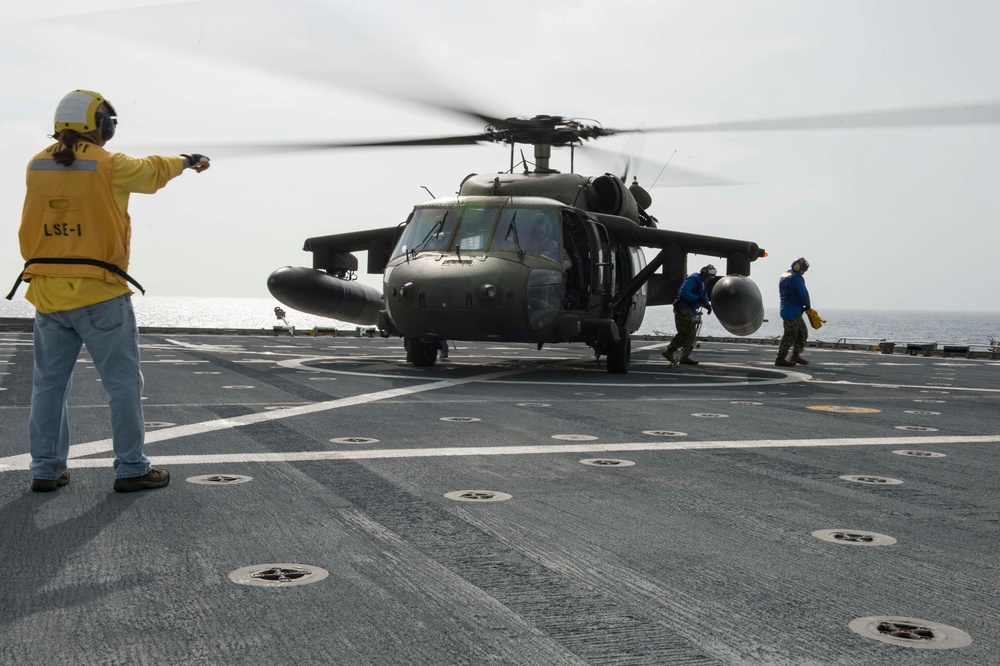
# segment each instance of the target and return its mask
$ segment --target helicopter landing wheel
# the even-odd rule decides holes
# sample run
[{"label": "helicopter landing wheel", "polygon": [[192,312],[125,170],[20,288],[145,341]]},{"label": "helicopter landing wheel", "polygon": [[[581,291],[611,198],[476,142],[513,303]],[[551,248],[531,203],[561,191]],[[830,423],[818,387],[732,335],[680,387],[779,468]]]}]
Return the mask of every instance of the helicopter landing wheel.
[{"label": "helicopter landing wheel", "polygon": [[607,346],[607,372],[614,374],[626,374],[629,370],[631,350],[631,340],[630,333],[625,329],[620,329],[620,335],[618,343],[612,343]]},{"label": "helicopter landing wheel", "polygon": [[407,361],[412,363],[416,367],[432,367],[436,364],[438,353],[438,346],[436,342],[426,342],[418,338],[406,338]]}]

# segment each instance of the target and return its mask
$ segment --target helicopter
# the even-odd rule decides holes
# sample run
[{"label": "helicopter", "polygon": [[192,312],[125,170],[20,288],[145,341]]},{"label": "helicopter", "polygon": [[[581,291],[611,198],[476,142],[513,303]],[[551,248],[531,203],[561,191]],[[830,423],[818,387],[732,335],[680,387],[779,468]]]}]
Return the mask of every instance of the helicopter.
[{"label": "helicopter", "polygon": [[[721,324],[734,335],[751,335],[763,322],[762,294],[749,277],[751,262],[767,255],[755,242],[660,229],[648,209],[653,199],[635,178],[626,186],[627,173],[590,176],[550,168],[552,147],[569,147],[571,154],[583,141],[635,130],[615,130],[559,116],[538,115],[530,118],[491,118],[482,134],[407,141],[353,143],[349,146],[426,145],[491,142],[511,145],[511,168],[495,174],[471,174],[461,181],[457,195],[417,204],[403,223],[389,227],[307,238],[302,249],[313,253],[312,267],[282,267],[270,274],[266,286],[278,301],[296,310],[362,325],[376,325],[382,337],[402,336],[408,359],[415,367],[434,367],[443,340],[536,343],[584,343],[605,359],[608,373],[623,374],[629,370],[632,334],[640,328],[646,307],[671,304],[686,274],[689,253],[726,259],[726,271],[710,283],[714,311]],[[355,280],[359,262],[353,252],[368,252],[367,273],[384,275],[382,292]],[[515,145],[530,144],[534,150],[533,164],[524,159],[515,166]],[[657,251],[647,262],[644,247]]]},{"label": "helicopter", "polygon": [[[689,254],[724,258],[726,270],[708,284],[713,313],[728,332],[741,337],[755,333],[763,322],[763,297],[750,276],[751,263],[768,255],[756,242],[663,229],[649,212],[652,196],[634,179],[626,186],[628,173],[587,176],[573,172],[575,150],[589,140],[628,133],[759,131],[990,124],[1000,123],[1000,103],[980,103],[636,129],[616,129],[561,116],[538,115],[528,118],[496,118],[465,107],[435,104],[440,108],[486,121],[484,130],[477,134],[414,139],[285,145],[276,149],[291,150],[502,143],[510,146],[510,166],[500,173],[466,175],[455,196],[418,203],[403,223],[388,227],[307,238],[302,247],[313,254],[312,267],[281,267],[270,274],[266,286],[276,299],[295,310],[377,328],[382,337],[402,336],[408,361],[417,367],[434,367],[443,342],[451,340],[536,343],[586,343],[599,359],[604,355],[608,373],[627,374],[631,359],[631,335],[640,328],[646,308],[672,304],[686,275]],[[354,252],[367,252],[367,273],[383,275],[382,292],[356,281],[358,265]],[[570,172],[562,173],[549,166],[553,147],[570,149]],[[534,162],[515,162],[516,144],[533,145]],[[657,251],[647,263],[644,248]]]}]

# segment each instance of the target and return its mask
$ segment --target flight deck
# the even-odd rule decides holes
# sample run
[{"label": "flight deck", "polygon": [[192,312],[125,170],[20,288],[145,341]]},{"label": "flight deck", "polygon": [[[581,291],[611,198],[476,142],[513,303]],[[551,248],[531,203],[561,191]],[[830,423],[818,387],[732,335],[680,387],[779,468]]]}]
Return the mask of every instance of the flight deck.
[{"label": "flight deck", "polygon": [[669,340],[634,338],[630,372],[611,375],[585,346],[457,343],[431,368],[413,368],[396,338],[161,334],[140,335],[148,457],[172,473],[167,489],[114,494],[107,400],[86,350],[78,363],[70,399],[72,482],[52,493],[30,493],[26,434],[30,403],[32,344],[29,333],[0,333],[0,555],[10,573],[0,591],[0,662],[79,664],[972,664],[1000,663],[997,601],[1000,597],[1000,362],[988,360],[807,347],[808,366],[775,368],[773,345],[702,342],[692,355],[701,365],[674,367],[660,355]]}]

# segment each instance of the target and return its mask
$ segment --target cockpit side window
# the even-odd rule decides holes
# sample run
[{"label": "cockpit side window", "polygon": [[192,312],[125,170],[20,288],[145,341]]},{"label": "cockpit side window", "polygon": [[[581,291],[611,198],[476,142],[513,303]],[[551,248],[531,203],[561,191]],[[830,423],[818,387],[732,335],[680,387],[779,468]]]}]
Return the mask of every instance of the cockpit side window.
[{"label": "cockpit side window", "polygon": [[559,263],[562,258],[562,249],[559,230],[558,211],[543,209],[516,209],[506,208],[501,214],[491,248],[495,250],[517,251],[521,250],[529,254],[546,258]]},{"label": "cockpit side window", "polygon": [[559,233],[557,219],[557,212],[552,210],[537,210],[530,213],[526,225],[527,235],[521,239],[522,246],[528,253],[538,255],[556,262],[560,262],[560,252]]}]

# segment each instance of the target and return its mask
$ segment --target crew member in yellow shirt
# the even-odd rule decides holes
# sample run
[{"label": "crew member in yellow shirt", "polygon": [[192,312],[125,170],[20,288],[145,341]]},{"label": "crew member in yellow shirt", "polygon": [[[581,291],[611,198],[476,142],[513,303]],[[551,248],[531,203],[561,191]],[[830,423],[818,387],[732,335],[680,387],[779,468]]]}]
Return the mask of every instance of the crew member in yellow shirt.
[{"label": "crew member in yellow shirt", "polygon": [[131,301],[130,283],[142,291],[140,284],[128,274],[131,232],[128,204],[131,193],[154,193],[188,168],[201,172],[210,166],[208,158],[198,154],[136,158],[103,149],[114,135],[117,124],[116,110],[101,94],[86,89],[68,93],[56,107],[53,138],[57,141],[33,157],[27,168],[27,188],[18,238],[26,267],[7,298],[12,298],[21,280],[29,283],[25,298],[35,306],[33,383],[29,427],[31,490],[49,492],[69,483],[68,459],[70,438],[67,402],[74,366],[85,343],[109,397],[114,455],[115,491],[126,492],[165,487],[169,482],[169,472],[152,467],[143,452],[145,431],[141,397],[143,387],[138,344],[138,331]]}]

